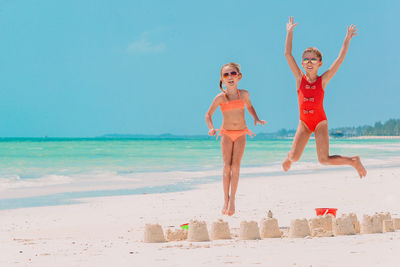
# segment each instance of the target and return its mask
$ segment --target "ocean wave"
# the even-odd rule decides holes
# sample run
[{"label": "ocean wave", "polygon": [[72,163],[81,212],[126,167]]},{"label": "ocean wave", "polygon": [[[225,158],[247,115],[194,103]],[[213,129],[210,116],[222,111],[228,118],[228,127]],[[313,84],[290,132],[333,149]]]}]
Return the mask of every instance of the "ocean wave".
[{"label": "ocean wave", "polygon": [[[99,190],[129,189],[138,188],[161,186],[180,183],[187,184],[197,184],[222,181],[222,167],[214,167],[204,170],[196,170],[180,171],[182,170],[168,171],[138,172],[131,171],[109,170],[95,170],[78,173],[59,175],[61,174],[47,174],[37,178],[26,178],[17,174],[14,175],[0,176],[0,184],[1,198],[10,198],[29,195],[37,195],[54,192],[92,191]],[[248,178],[264,176],[277,176],[286,174],[282,170],[281,162],[276,161],[262,166],[241,166],[241,178]],[[362,158],[363,164],[368,168],[382,168],[386,167],[399,166],[400,162],[400,156],[377,158]],[[309,171],[332,170],[338,168],[335,166],[323,166],[316,159],[312,161],[299,161],[292,165],[291,173]]]},{"label": "ocean wave", "polygon": [[65,184],[71,183],[72,180],[71,177],[59,175],[47,175],[41,178],[40,178],[21,179],[21,177],[17,175],[16,175],[5,178],[0,178],[0,190],[14,189],[19,188],[26,188],[50,186]]}]

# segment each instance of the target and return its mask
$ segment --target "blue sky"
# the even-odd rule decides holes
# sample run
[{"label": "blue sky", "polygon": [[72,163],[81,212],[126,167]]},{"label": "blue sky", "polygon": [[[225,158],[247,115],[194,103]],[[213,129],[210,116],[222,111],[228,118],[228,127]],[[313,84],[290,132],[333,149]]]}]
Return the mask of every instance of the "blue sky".
[{"label": "blue sky", "polygon": [[[338,55],[346,33],[346,26],[353,23],[359,28],[359,35],[353,38],[345,61],[326,89],[325,104],[329,127],[335,127],[371,124],[391,118],[400,118],[400,87],[398,81],[400,62],[398,47],[400,42],[398,14],[400,7],[399,1],[324,1],[136,1],[104,1],[0,0],[0,115],[0,137],[46,136],[73,137],[98,136],[111,133],[128,134],[208,134],[204,116],[215,95],[219,93],[218,82],[221,65],[231,61],[242,64],[243,78],[238,87],[249,90],[252,102],[259,116],[269,122],[266,126],[254,128],[250,115],[246,113],[249,128],[256,132],[271,132],[284,128],[296,128],[298,121],[298,108],[295,81],[283,54],[287,20],[290,15],[299,23],[294,32],[293,54],[299,63],[303,49],[309,46],[316,46],[323,52],[324,62],[320,75],[324,72]],[[214,115],[215,127],[222,122],[219,108]]]}]

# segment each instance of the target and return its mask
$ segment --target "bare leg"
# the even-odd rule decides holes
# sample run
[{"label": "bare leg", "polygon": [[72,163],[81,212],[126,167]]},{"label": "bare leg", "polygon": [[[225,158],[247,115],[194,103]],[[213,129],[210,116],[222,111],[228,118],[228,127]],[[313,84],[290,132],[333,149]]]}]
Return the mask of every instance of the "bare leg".
[{"label": "bare leg", "polygon": [[300,121],[293,141],[292,147],[288,154],[288,157],[283,161],[282,166],[285,172],[289,170],[291,166],[292,162],[295,162],[299,160],[310,137],[312,133],[305,124],[304,122]]},{"label": "bare leg", "polygon": [[346,157],[338,155],[329,155],[329,134],[327,121],[323,121],[318,124],[315,130],[315,137],[318,159],[321,164],[328,165],[349,165],[355,168],[359,174],[360,178],[366,176],[367,172],[361,162],[359,157],[357,156],[350,157]]},{"label": "bare leg", "polygon": [[227,213],[227,215],[232,216],[235,212],[235,198],[239,180],[240,168],[241,160],[244,153],[246,141],[246,135],[243,135],[236,140],[233,145],[232,161],[231,168],[231,173],[230,194],[229,203]]},{"label": "bare leg", "polygon": [[232,159],[233,143],[231,139],[227,136],[224,133],[221,137],[221,146],[223,162],[223,182],[224,200],[224,204],[222,210],[222,214],[226,214],[227,212],[229,200],[229,191],[231,180],[231,169]]}]

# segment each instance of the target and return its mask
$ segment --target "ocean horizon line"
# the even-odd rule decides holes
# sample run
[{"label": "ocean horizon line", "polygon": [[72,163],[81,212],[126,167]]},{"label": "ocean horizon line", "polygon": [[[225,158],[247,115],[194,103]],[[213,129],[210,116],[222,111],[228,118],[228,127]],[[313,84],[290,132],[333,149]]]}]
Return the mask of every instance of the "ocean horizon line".
[{"label": "ocean horizon line", "polygon": [[[36,137],[0,137],[0,142],[11,141],[95,141],[128,140],[215,140],[217,136],[199,135],[178,135],[170,134],[148,135],[137,134],[125,135],[114,134],[112,135],[108,135],[88,137],[70,137],[56,136],[48,137],[50,136]],[[367,135],[345,136],[337,136],[331,134],[330,137],[340,139],[395,139],[400,138],[400,136],[394,135]],[[273,133],[259,133],[253,137],[247,140],[282,140],[293,139],[294,135],[286,136],[280,136]]]},{"label": "ocean horizon line", "polygon": [[[215,138],[215,136],[210,136],[206,134],[184,134],[179,135],[170,133],[152,134],[130,134],[110,133],[97,136],[83,136],[79,137],[55,136],[48,136],[48,135],[33,137],[25,136],[27,137],[0,137],[0,141],[21,140],[53,140],[57,139],[62,140],[99,140],[122,139],[158,139],[156,140],[164,139],[185,140],[189,139],[200,140],[206,140]],[[357,138],[361,137],[366,138],[370,137],[375,138],[395,137],[400,136],[400,119],[390,119],[382,124],[380,121],[375,122],[374,126],[367,125],[361,126],[356,126],[338,127],[329,129],[329,136],[335,138]],[[255,140],[266,139],[290,139],[294,137],[297,129],[286,129],[284,128],[274,132],[259,132],[254,138]]]}]

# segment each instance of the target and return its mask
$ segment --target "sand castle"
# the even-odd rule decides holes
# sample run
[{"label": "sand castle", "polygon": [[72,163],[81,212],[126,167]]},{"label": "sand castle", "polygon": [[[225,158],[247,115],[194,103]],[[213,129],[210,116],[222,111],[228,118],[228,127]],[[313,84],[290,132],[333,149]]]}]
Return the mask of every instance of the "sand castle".
[{"label": "sand castle", "polygon": [[360,229],[360,233],[363,234],[370,234],[375,233],[375,227],[373,225],[373,220],[372,216],[371,216],[364,214]]},{"label": "sand castle", "polygon": [[261,238],[277,238],[282,236],[282,232],[280,231],[277,219],[273,218],[273,214],[271,210],[269,210],[267,214],[267,218],[263,218],[260,222],[260,234]]},{"label": "sand castle", "polygon": [[355,234],[355,230],[350,216],[345,214],[344,214],[340,217],[335,219],[333,223],[333,232],[335,236],[342,235],[353,235]]},{"label": "sand castle", "polygon": [[144,242],[149,243],[155,243],[164,242],[166,241],[164,235],[161,225],[157,224],[147,224],[145,225]]},{"label": "sand castle", "polygon": [[[379,212],[371,216],[363,214],[363,219],[361,225],[355,213],[345,214],[338,218],[334,218],[331,214],[316,217],[309,220],[305,219],[298,219],[292,220],[288,233],[285,232],[284,237],[295,238],[303,238],[308,236],[317,237],[325,237],[345,235],[381,233],[393,232],[400,229],[400,218],[392,218],[390,213]],[[191,220],[189,224],[189,230],[183,229],[178,229],[174,230],[168,229],[165,238],[161,225],[157,224],[145,224],[144,242],[149,243],[156,243],[170,241],[178,241],[187,240],[193,242],[210,241],[206,223],[202,221]],[[260,229],[256,221],[242,221],[240,225],[240,232],[239,239],[244,240],[252,240],[264,238],[275,238],[282,237],[282,232],[279,227],[277,219],[273,218],[272,211],[267,212],[267,218],[263,218],[260,222]],[[228,223],[221,219],[211,224],[211,240],[228,239],[232,239]]]},{"label": "sand castle", "polygon": [[250,240],[261,239],[259,229],[257,222],[253,221],[242,221],[240,225],[240,239],[243,240]]},{"label": "sand castle", "polygon": [[[392,221],[391,215],[387,212],[388,213],[376,213],[372,216],[366,215],[363,216],[363,221],[361,225],[361,229],[360,233],[362,234],[381,233],[386,231],[384,230],[389,230],[390,223],[387,223],[387,228],[384,229],[384,221]],[[394,227],[394,222],[392,222],[392,223]]]},{"label": "sand castle", "polygon": [[261,238],[277,238],[281,237],[282,234],[279,228],[278,222],[277,219],[273,218],[263,218],[260,222],[260,234]]},{"label": "sand castle", "polygon": [[373,229],[374,233],[382,233],[383,229],[383,216],[377,213],[372,216]]},{"label": "sand castle", "polygon": [[394,229],[396,230],[400,230],[400,218],[395,218],[391,219],[393,220]]},{"label": "sand castle", "polygon": [[333,216],[330,214],[326,214],[328,215],[320,216],[316,217],[309,220],[309,224],[311,235],[314,237],[328,237],[333,236],[332,228],[333,220]]},{"label": "sand castle", "polygon": [[224,220],[219,219],[217,222],[212,223],[211,230],[211,240],[226,239],[231,239],[231,236],[228,223],[223,221]]},{"label": "sand castle", "polygon": [[197,242],[208,241],[210,240],[209,237],[206,223],[204,221],[200,221],[192,220],[189,222],[188,241]]},{"label": "sand castle", "polygon": [[273,218],[273,214],[271,210],[269,210],[267,214],[267,218]]},{"label": "sand castle", "polygon": [[177,229],[174,231],[173,231],[170,229],[168,229],[166,233],[166,239],[168,242],[173,241],[179,241],[186,240],[188,236],[188,231],[183,229]]},{"label": "sand castle", "polygon": [[386,212],[387,213],[380,212],[382,213],[375,213],[373,217],[374,217],[374,220],[376,220],[375,227],[375,232],[378,233],[382,233],[383,231],[384,225],[384,221],[387,220],[392,220],[390,213]]},{"label": "sand castle", "polygon": [[391,220],[384,220],[383,223],[383,230],[384,234],[386,232],[394,232],[395,230],[394,231],[393,221]]},{"label": "sand castle", "polygon": [[384,220],[392,220],[392,218],[390,212],[384,212],[386,213],[380,212],[382,213],[375,213],[377,214]]},{"label": "sand castle", "polygon": [[294,219],[296,220],[292,220],[291,223],[288,236],[290,238],[301,238],[312,235],[311,234],[310,229],[307,219]]},{"label": "sand castle", "polygon": [[355,213],[350,213],[349,216],[353,225],[355,233],[358,234],[360,233],[360,222],[359,222],[357,217]]}]

